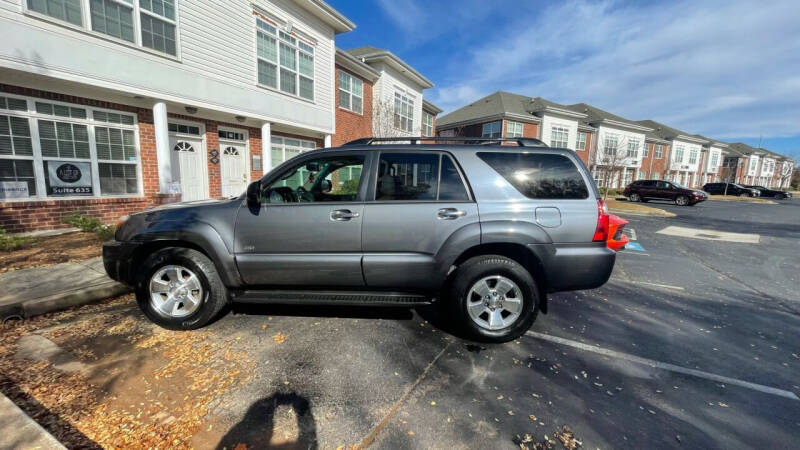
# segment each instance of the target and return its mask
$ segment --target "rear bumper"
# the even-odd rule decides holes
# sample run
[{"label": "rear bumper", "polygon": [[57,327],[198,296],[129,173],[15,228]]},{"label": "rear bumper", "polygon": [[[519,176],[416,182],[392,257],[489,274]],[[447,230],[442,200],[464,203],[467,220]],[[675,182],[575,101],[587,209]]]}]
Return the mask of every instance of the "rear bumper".
[{"label": "rear bumper", "polygon": [[105,270],[109,277],[117,281],[127,284],[132,284],[132,268],[134,252],[142,245],[138,242],[122,242],[113,240],[106,242],[103,246],[103,261]]},{"label": "rear bumper", "polygon": [[616,252],[608,248],[605,242],[588,244],[532,244],[528,247],[539,256],[547,277],[548,292],[553,292],[599,288],[608,281],[613,270],[616,257]]}]

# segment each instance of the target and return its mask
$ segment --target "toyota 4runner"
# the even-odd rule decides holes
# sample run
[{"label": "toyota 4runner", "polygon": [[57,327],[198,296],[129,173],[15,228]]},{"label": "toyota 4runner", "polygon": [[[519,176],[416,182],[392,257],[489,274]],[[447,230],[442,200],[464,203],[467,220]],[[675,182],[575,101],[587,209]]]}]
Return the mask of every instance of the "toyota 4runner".
[{"label": "toyota 4runner", "polygon": [[254,182],[239,198],[170,204],[133,214],[119,226],[114,239],[103,246],[105,269],[112,278],[133,286],[142,312],[155,323],[170,329],[195,329],[210,323],[230,302],[259,303],[416,306],[437,303],[453,311],[452,318],[476,340],[504,342],[527,332],[539,312],[547,313],[547,293],[600,287],[608,280],[615,262],[615,252],[607,247],[609,215],[587,168],[571,149],[550,148],[537,139],[406,138],[365,138],[340,147],[309,151],[285,162]]}]

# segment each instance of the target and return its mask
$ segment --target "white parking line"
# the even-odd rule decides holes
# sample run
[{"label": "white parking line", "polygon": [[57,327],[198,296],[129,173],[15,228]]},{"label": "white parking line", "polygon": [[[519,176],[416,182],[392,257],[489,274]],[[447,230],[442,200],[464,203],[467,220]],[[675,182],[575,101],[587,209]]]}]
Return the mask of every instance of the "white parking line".
[{"label": "white parking line", "polygon": [[665,370],[741,387],[794,400],[800,401],[797,395],[792,392],[776,388],[727,377],[706,372],[657,361],[595,346],[567,339],[532,331],[528,331],[525,335],[554,343],[564,345],[587,351]]},{"label": "white parking line", "polygon": [[632,241],[636,241],[637,239],[637,235],[635,229],[631,228],[625,228],[624,231],[625,229],[624,233],[628,235],[629,239]]},{"label": "white parking line", "polygon": [[656,233],[674,236],[698,239],[744,243],[751,243],[755,244],[759,243],[760,236],[758,234],[738,233],[713,230],[701,229],[673,226],[669,226],[658,231]]}]

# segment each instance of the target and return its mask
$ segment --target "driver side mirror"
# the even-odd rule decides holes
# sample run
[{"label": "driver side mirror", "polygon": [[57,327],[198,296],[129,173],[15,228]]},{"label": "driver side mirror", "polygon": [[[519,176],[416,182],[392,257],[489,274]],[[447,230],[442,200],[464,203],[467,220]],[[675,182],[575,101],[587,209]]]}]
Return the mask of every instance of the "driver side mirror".
[{"label": "driver side mirror", "polygon": [[246,194],[247,204],[250,207],[256,207],[260,206],[260,198],[261,184],[260,179],[252,183],[248,186]]}]

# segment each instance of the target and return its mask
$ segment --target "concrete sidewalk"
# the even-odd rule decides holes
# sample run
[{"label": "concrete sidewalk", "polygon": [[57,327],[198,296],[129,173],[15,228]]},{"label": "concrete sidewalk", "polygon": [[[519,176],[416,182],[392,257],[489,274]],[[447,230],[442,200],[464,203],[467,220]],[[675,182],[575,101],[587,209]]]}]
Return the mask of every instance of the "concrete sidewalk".
[{"label": "concrete sidewalk", "polygon": [[109,278],[106,274],[100,257],[84,261],[64,263],[43,267],[15,270],[0,275],[0,321],[15,316],[24,318],[64,309],[74,306],[89,303],[129,292],[130,288]]},{"label": "concrete sidewalk", "polygon": [[9,399],[0,393],[0,448],[9,449],[66,449],[53,436],[27,415]]}]

